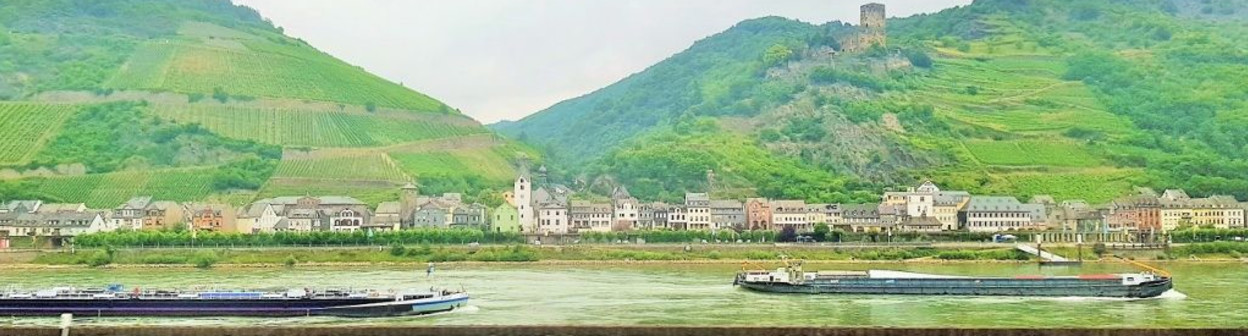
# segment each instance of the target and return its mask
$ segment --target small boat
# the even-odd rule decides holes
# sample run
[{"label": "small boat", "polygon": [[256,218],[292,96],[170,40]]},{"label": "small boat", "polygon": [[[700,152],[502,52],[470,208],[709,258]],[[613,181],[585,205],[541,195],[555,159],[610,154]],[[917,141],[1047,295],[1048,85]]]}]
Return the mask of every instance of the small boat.
[{"label": "small boat", "polygon": [[750,290],[763,292],[817,294],[886,294],[911,295],[1014,296],[1143,298],[1156,297],[1172,288],[1172,279],[1167,275],[1145,273],[1060,276],[979,277],[940,275],[880,270],[858,271],[833,271],[803,272],[799,262],[773,270],[744,270],[737,275],[733,284]]},{"label": "small boat", "polygon": [[253,316],[276,317],[311,316],[370,317],[426,314],[449,311],[466,305],[469,297],[464,291],[434,290],[413,292],[385,292],[370,290],[327,289],[323,290],[295,289],[283,290],[228,290],[194,291],[123,289],[116,284],[105,289],[82,289],[63,287],[31,292],[16,290],[0,291],[0,316],[54,316],[62,314],[73,314],[83,316]]}]

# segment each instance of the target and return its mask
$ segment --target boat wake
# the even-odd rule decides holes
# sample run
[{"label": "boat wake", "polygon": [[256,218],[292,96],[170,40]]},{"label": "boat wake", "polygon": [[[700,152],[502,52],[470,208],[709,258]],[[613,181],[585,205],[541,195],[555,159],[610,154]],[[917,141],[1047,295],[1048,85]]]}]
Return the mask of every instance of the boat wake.
[{"label": "boat wake", "polygon": [[1188,296],[1174,289],[1171,289],[1155,297],[1145,298],[1118,298],[1096,297],[1071,297],[1049,298],[1040,298],[1049,300],[1060,301],[1078,302],[1083,301],[1095,301],[1099,302],[1108,301],[1120,301],[1124,302],[1131,301],[1173,300],[1182,300],[1187,298]]}]

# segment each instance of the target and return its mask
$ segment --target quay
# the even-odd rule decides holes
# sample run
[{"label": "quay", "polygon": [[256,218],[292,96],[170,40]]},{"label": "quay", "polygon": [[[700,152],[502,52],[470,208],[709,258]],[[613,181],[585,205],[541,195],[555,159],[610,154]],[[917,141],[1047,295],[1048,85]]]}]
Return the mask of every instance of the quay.
[{"label": "quay", "polygon": [[[980,328],[901,328],[843,327],[824,328],[816,327],[753,327],[689,326],[381,326],[249,327],[137,326],[83,326],[72,328],[67,334],[78,336],[328,336],[756,336],[773,335],[796,336],[1215,336],[1248,335],[1248,330],[1240,329],[1146,329],[1118,328],[1074,329]],[[0,336],[53,336],[62,335],[63,330],[55,327],[26,327],[0,326]]]}]

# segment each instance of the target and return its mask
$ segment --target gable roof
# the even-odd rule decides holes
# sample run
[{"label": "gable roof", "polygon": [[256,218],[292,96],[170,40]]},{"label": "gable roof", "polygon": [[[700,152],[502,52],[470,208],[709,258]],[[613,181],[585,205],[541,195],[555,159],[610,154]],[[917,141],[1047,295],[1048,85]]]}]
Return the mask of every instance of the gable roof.
[{"label": "gable roof", "polygon": [[151,204],[152,200],[152,196],[137,196],[139,197],[134,197],[122,204],[117,208],[120,210],[142,210],[147,208]]},{"label": "gable roof", "polygon": [[381,202],[377,207],[375,213],[379,215],[382,214],[399,214],[401,211],[401,206],[399,202],[395,201]]}]

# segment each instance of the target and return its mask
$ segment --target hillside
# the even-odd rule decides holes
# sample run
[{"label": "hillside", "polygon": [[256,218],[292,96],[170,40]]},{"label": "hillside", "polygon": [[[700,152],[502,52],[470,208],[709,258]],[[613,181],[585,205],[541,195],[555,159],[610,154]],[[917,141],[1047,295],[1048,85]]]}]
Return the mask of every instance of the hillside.
[{"label": "hillside", "polygon": [[[1220,193],[1248,197],[1248,112],[1244,107],[1245,42],[1248,31],[1240,20],[1248,10],[1244,1],[1148,0],[1077,2],[1050,0],[979,0],[974,4],[927,15],[888,20],[889,47],[845,53],[840,43],[852,40],[854,28],[835,22],[819,26],[778,18],[752,19],[694,44],[687,50],[607,88],[561,103],[516,122],[493,125],[498,131],[546,150],[555,161],[586,167],[579,173],[613,177],[621,183],[672,186],[686,190],[705,190],[704,170],[716,170],[715,194],[805,198],[812,201],[842,201],[871,198],[859,192],[910,184],[927,177],[952,188],[1025,197],[1042,194],[1104,202],[1138,185],[1185,188],[1198,195]],[[814,190],[777,188],[809,179],[749,164],[760,160],[782,163],[793,170],[814,170],[827,175]],[[641,187],[640,196],[674,198],[680,191]],[[739,155],[697,156],[685,149],[704,146]]]},{"label": "hillside", "polygon": [[[536,156],[530,149],[498,138],[480,124],[435,99],[379,77],[322,52],[300,40],[288,37],[254,10],[222,0],[184,1],[171,0],[39,1],[16,0],[0,4],[0,135],[0,199],[39,197],[59,201],[87,202],[92,207],[112,207],[132,195],[149,195],[180,201],[211,199],[239,204],[263,195],[344,194],[374,203],[397,197],[398,187],[414,180],[428,192],[468,192],[470,197],[506,188],[517,155]],[[439,160],[410,159],[414,155],[425,155]]]}]

